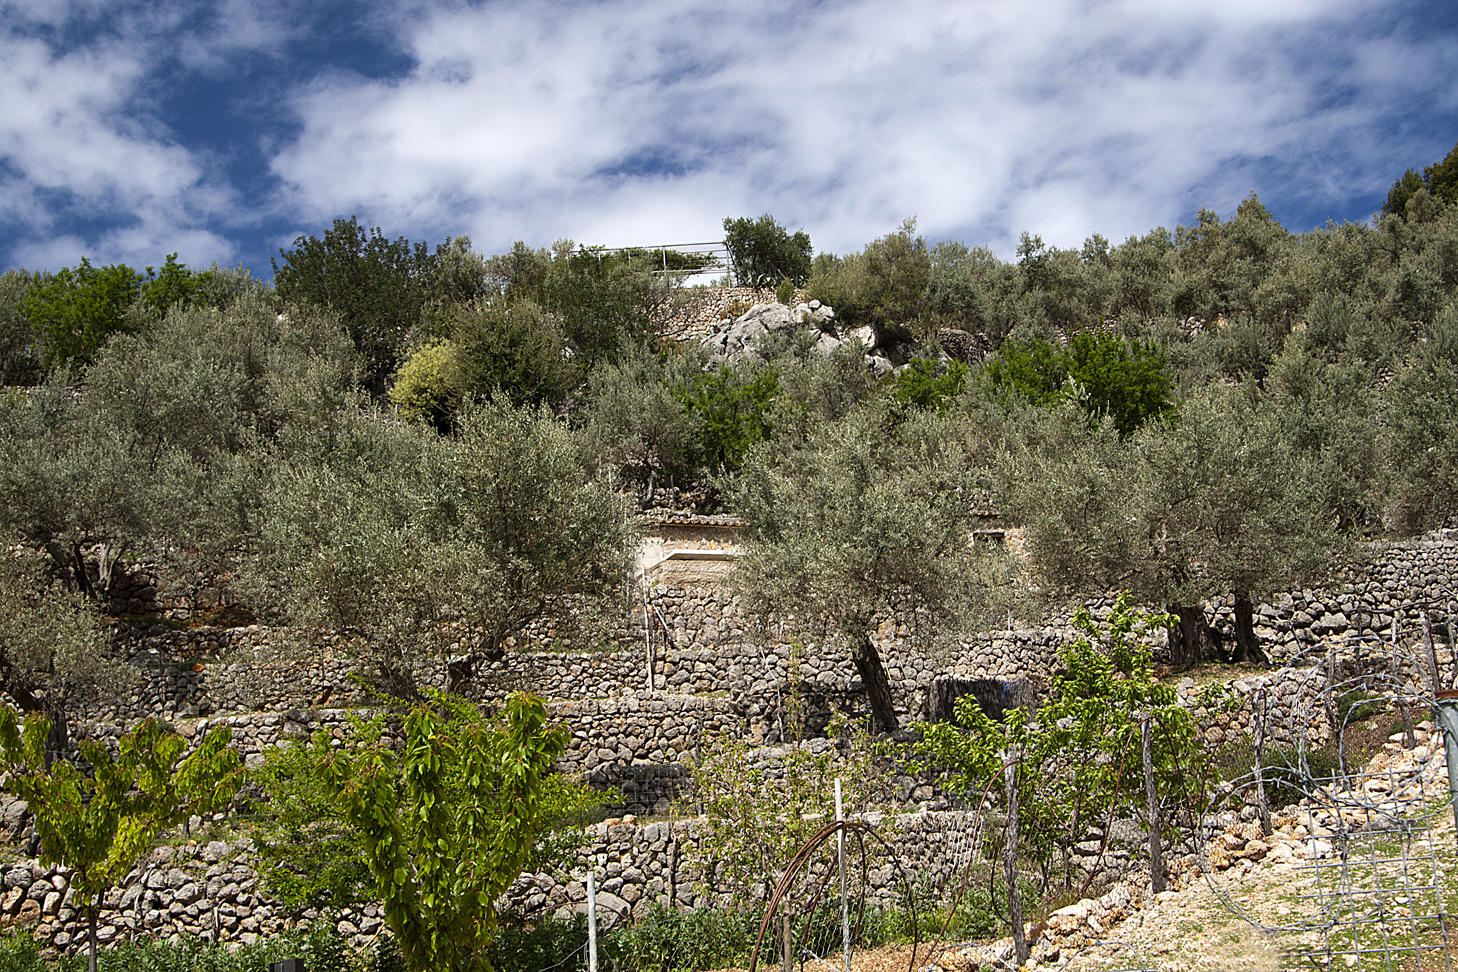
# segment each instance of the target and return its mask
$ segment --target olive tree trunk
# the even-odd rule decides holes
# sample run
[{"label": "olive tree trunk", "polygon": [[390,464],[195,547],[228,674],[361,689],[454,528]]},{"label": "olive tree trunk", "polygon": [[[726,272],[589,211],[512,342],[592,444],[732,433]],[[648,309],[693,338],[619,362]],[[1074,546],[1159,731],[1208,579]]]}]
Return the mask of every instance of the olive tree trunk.
[{"label": "olive tree trunk", "polygon": [[1204,620],[1203,612],[1198,606],[1188,605],[1171,605],[1168,609],[1169,613],[1175,616],[1175,624],[1168,628],[1170,664],[1176,668],[1189,668],[1199,663],[1202,659],[1201,630]]},{"label": "olive tree trunk", "polygon": [[852,652],[852,660],[866,690],[876,728],[888,732],[895,731],[899,726],[888,676],[877,648],[869,634],[863,633],[858,639]]}]

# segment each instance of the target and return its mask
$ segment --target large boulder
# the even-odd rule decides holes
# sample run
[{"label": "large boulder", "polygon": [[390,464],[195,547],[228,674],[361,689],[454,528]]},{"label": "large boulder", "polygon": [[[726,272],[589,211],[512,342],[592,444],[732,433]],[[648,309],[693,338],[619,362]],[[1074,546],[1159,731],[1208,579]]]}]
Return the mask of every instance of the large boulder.
[{"label": "large boulder", "polygon": [[[816,352],[828,357],[836,352],[847,340],[858,339],[869,349],[874,337],[869,327],[852,329],[846,333],[840,333],[833,309],[813,300],[790,307],[779,303],[756,304],[732,321],[725,320],[703,342],[710,352],[710,365],[717,365],[736,362],[757,354],[766,335],[805,329],[816,331],[813,347]],[[890,365],[885,359],[866,354],[866,365],[879,377],[890,371]]]}]

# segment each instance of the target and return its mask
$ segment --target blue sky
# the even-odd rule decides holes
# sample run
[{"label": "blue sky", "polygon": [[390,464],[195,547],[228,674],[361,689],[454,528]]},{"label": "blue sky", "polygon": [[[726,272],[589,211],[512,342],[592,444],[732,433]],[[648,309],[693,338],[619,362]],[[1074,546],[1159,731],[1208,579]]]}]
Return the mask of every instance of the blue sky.
[{"label": "blue sky", "polygon": [[1252,189],[1290,230],[1370,218],[1401,171],[1439,160],[1458,142],[1458,4],[1343,0],[853,0],[798,4],[688,0],[480,2],[0,0],[0,264],[55,269],[80,260],[155,265],[174,250],[187,265],[243,264],[265,278],[278,248],[345,215],[419,241],[469,234],[478,250],[498,253],[520,238],[538,247],[564,237],[591,244],[644,245],[717,239],[724,216],[772,214],[786,227],[809,231],[817,250],[854,251],[914,214],[927,237],[987,245],[1010,258],[1022,230],[1071,247],[1096,231],[1113,240],[1192,220],[1202,206],[1228,217]]}]

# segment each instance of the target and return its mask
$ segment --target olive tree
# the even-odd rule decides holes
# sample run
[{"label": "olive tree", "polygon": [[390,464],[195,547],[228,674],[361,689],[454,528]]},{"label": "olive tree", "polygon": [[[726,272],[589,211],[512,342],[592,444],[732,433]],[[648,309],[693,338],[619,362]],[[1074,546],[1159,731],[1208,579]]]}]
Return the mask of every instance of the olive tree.
[{"label": "olive tree", "polygon": [[1342,541],[1318,483],[1288,436],[1277,410],[1251,387],[1209,386],[1183,405],[1176,423],[1149,423],[1126,439],[1109,423],[1091,429],[1066,411],[1047,413],[1043,435],[1015,452],[1003,469],[1002,493],[1010,513],[1026,524],[1029,554],[1047,585],[1070,592],[1125,587],[1144,603],[1166,604],[1178,622],[1170,627],[1170,660],[1184,666],[1201,660],[1202,600],[1224,594],[1235,596],[1239,652],[1250,653],[1254,647],[1251,612],[1254,599],[1319,574]]},{"label": "olive tree", "polygon": [[812,623],[822,614],[832,634],[848,645],[850,660],[865,686],[876,724],[890,731],[899,726],[888,675],[874,636],[879,618],[906,607],[935,611],[947,627],[968,616],[981,581],[981,556],[971,537],[974,487],[953,422],[932,413],[905,414],[873,401],[838,422],[811,432],[801,448],[777,450],[773,443],[761,443],[749,449],[731,503],[747,522],[749,540],[737,572],[751,610],[766,616]]},{"label": "olive tree", "polygon": [[44,557],[22,547],[0,555],[0,691],[22,712],[46,715],[50,724],[46,755],[53,759],[65,750],[68,741],[67,714],[71,707],[135,681],[135,673],[114,655],[94,602],[57,580]]},{"label": "olive tree", "polygon": [[470,678],[479,659],[498,659],[531,622],[604,601],[618,591],[628,572],[628,519],[620,497],[582,470],[572,432],[545,410],[517,408],[500,398],[461,412],[455,437],[444,438],[428,427],[368,411],[353,416],[311,454],[293,454],[269,467],[247,583],[258,601],[308,629],[356,634],[393,695],[418,698],[414,666],[432,653],[446,670],[448,691]]}]

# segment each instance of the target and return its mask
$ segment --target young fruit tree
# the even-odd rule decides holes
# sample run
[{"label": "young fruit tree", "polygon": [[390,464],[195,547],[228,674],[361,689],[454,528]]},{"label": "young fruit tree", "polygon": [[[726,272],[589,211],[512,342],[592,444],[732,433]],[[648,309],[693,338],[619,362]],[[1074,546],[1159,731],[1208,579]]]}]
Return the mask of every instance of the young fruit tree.
[{"label": "young fruit tree", "polygon": [[319,785],[355,833],[387,923],[411,972],[490,972],[488,948],[498,923],[494,903],[535,855],[541,839],[560,821],[562,782],[551,768],[571,737],[564,724],[551,724],[542,701],[519,692],[508,697],[503,715],[492,719],[463,699],[440,695],[409,710],[398,727],[399,743],[391,744],[379,722],[358,728],[354,738],[337,748],[326,734],[314,737],[308,750]]},{"label": "young fruit tree", "polygon": [[1174,688],[1153,678],[1149,635],[1172,618],[1135,609],[1127,592],[1122,592],[1107,620],[1100,623],[1081,607],[1072,621],[1084,636],[1059,651],[1061,673],[1053,675],[1051,696],[1034,713],[1012,708],[997,722],[989,718],[970,695],[956,701],[957,724],[924,724],[918,754],[929,765],[946,771],[948,788],[974,798],[985,793],[995,801],[1003,796],[1002,774],[1006,753],[1018,753],[1017,832],[1022,850],[1039,863],[1047,880],[1057,851],[1066,889],[1072,887],[1072,851],[1094,824],[1106,824],[1119,806],[1129,810],[1143,805],[1146,795],[1141,772],[1141,713],[1150,719],[1154,784],[1164,804],[1198,804],[1203,793],[1202,742],[1189,711],[1178,704]]},{"label": "young fruit tree", "polygon": [[97,918],[104,893],[124,878],[161,831],[196,816],[215,812],[230,804],[242,776],[240,756],[229,747],[231,730],[216,727],[184,758],[187,740],[150,718],[119,739],[116,754],[95,739],[80,742],[81,758],[92,768],[89,775],[65,759],[48,761],[45,743],[52,727],[45,716],[29,715],[23,721],[10,708],[0,707],[0,751],[7,775],[4,787],[27,803],[40,842],[40,862],[72,869],[71,888],[87,911],[90,972],[97,972]]}]

